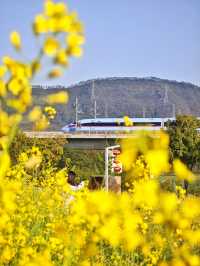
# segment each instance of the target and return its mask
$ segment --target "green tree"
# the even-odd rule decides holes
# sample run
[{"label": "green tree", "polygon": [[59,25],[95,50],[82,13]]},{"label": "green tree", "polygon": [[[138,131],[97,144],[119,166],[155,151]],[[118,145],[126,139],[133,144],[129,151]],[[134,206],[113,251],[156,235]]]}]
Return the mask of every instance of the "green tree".
[{"label": "green tree", "polygon": [[[200,157],[200,153],[199,146],[200,144],[199,137],[197,129],[199,126],[199,121],[196,117],[192,116],[182,115],[178,115],[180,116],[177,116],[175,121],[168,121],[167,124],[167,131],[169,135],[170,139],[170,146],[169,144],[170,150],[171,160],[172,162],[175,158],[179,158],[190,170],[192,170],[199,165],[198,164]],[[185,180],[184,182],[184,186],[187,191],[188,184]]]},{"label": "green tree", "polygon": [[178,158],[187,165],[190,170],[191,170],[196,166],[199,159],[199,137],[197,129],[199,126],[199,121],[196,117],[191,116],[182,115],[177,117],[175,121],[168,121],[167,126],[167,131],[170,137],[170,150],[171,158],[173,159]]}]

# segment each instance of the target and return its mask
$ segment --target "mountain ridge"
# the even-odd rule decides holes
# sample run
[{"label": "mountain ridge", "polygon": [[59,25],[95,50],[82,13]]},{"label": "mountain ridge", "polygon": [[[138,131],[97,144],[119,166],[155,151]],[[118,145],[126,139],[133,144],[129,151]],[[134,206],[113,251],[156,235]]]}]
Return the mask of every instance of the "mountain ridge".
[{"label": "mountain ridge", "polygon": [[56,105],[57,115],[52,124],[52,129],[59,129],[66,124],[75,120],[75,102],[78,98],[78,112],[79,119],[84,118],[90,118],[94,117],[94,103],[96,100],[97,112],[97,117],[123,117],[124,115],[128,115],[132,117],[168,117],[174,114],[192,114],[200,117],[200,87],[188,82],[164,79],[153,77],[146,77],[142,78],[134,77],[110,77],[106,78],[99,78],[82,81],[76,84],[71,85],[66,88],[63,86],[33,86],[33,92],[34,104],[44,105],[42,98],[48,94],[56,92],[63,89],[69,93],[69,103],[65,106]]},{"label": "mountain ridge", "polygon": [[164,81],[172,83],[185,84],[191,85],[200,88],[197,84],[193,84],[192,82],[180,81],[175,80],[171,80],[164,78],[160,78],[152,76],[142,77],[133,77],[128,76],[124,77],[105,77],[99,78],[87,79],[89,80],[81,81],[70,85],[66,88],[70,88],[72,87],[81,85],[86,84],[87,84],[93,81],[110,80],[126,80],[124,79],[133,80],[145,80],[160,81]]}]

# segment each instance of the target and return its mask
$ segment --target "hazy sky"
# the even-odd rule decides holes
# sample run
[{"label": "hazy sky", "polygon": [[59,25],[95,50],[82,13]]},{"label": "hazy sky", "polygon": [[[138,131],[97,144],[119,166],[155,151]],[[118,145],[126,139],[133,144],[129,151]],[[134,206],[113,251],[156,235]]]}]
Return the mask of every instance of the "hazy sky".
[{"label": "hazy sky", "polygon": [[[63,78],[54,82],[54,84],[61,84],[66,86],[81,81],[98,77],[129,76],[142,77],[149,76],[153,76],[181,81],[188,81],[200,85],[200,0],[88,0],[67,0],[70,9],[78,11],[79,16],[85,25],[87,41],[85,47],[84,58],[74,60]],[[0,0],[0,57],[7,54],[14,55],[13,51],[9,44],[9,32],[16,28],[23,36],[23,43],[26,47],[26,52],[29,58],[36,50],[36,43],[31,33],[31,21],[35,14],[39,13],[42,10],[43,0]],[[47,84],[49,82],[39,76],[35,83]]]}]

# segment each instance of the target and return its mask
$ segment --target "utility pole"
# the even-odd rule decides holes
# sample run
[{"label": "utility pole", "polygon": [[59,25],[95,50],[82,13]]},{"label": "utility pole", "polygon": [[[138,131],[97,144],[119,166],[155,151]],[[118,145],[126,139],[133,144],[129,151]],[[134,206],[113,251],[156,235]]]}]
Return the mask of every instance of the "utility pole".
[{"label": "utility pole", "polygon": [[96,120],[97,113],[97,109],[96,100],[94,100],[94,117]]},{"label": "utility pole", "polygon": [[107,119],[108,115],[108,103],[106,101],[105,106],[105,116]]},{"label": "utility pole", "polygon": [[96,96],[95,98],[95,83],[93,79],[92,83],[91,94],[91,101],[95,100]]},{"label": "utility pole", "polygon": [[95,92],[95,82],[93,79],[92,83],[91,92],[91,103],[93,106],[91,109],[92,113],[93,111],[94,119],[96,119],[97,115],[97,106]]},{"label": "utility pole", "polygon": [[176,117],[176,111],[175,104],[172,104],[172,117]]},{"label": "utility pole", "polygon": [[77,127],[78,119],[78,97],[76,97],[75,106],[75,121]]},{"label": "utility pole", "polygon": [[146,109],[143,105],[143,118],[147,117],[146,116]]},{"label": "utility pole", "polygon": [[169,102],[168,93],[168,87],[165,86],[165,92],[163,100],[163,103],[166,104]]}]

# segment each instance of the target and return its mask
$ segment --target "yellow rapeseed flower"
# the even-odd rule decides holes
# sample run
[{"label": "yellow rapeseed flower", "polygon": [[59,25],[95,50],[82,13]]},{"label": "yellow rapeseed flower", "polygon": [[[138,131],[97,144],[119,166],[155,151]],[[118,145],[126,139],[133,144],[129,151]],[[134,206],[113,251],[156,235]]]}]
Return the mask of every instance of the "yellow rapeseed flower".
[{"label": "yellow rapeseed flower", "polygon": [[37,168],[40,164],[42,161],[42,160],[41,156],[38,156],[32,155],[28,160],[25,165],[26,168],[32,168],[36,167]]},{"label": "yellow rapeseed flower", "polygon": [[128,116],[124,116],[124,122],[125,126],[130,127],[128,126],[133,126],[133,122]]},{"label": "yellow rapeseed flower", "polygon": [[49,119],[54,119],[55,115],[56,115],[56,111],[55,108],[54,108],[50,106],[46,106],[44,110],[47,115]]},{"label": "yellow rapeseed flower", "polygon": [[21,48],[21,38],[19,33],[15,31],[13,31],[10,35],[10,41],[12,45],[13,45],[16,50],[20,50]]},{"label": "yellow rapeseed flower", "polygon": [[53,69],[48,73],[48,77],[52,79],[55,78],[60,78],[58,77],[62,76],[62,70],[59,68],[55,68]]},{"label": "yellow rapeseed flower", "polygon": [[4,177],[4,176],[6,173],[10,165],[10,158],[8,153],[6,152],[0,151],[0,177]]},{"label": "yellow rapeseed flower", "polygon": [[158,202],[158,195],[157,197],[159,186],[158,188],[158,183],[154,180],[150,180],[148,181],[144,181],[138,184],[135,189],[134,199],[137,204],[140,205],[144,203],[146,205],[152,207],[156,206],[156,205]]},{"label": "yellow rapeseed flower", "polygon": [[181,209],[185,217],[192,219],[194,219],[194,218],[199,216],[200,215],[200,211],[199,206],[200,202],[199,198],[186,198],[181,207],[183,208]]},{"label": "yellow rapeseed flower", "polygon": [[34,60],[31,65],[31,70],[33,75],[41,70],[41,62],[40,64],[39,60]]},{"label": "yellow rapeseed flower", "polygon": [[149,150],[145,155],[145,159],[148,164],[151,174],[156,175],[154,176],[159,176],[160,174],[164,172],[168,172],[169,170],[169,161],[168,163],[169,157],[168,150],[162,150],[156,149],[158,150]]},{"label": "yellow rapeseed flower", "polygon": [[176,210],[178,205],[178,200],[175,194],[173,193],[163,193],[161,196],[161,202],[162,208],[164,212],[166,218],[167,218],[171,217]]},{"label": "yellow rapeseed flower", "polygon": [[173,165],[174,171],[178,179],[183,180],[188,180],[190,182],[195,180],[195,175],[188,169],[186,165],[184,165],[179,159],[175,159],[177,160],[174,160]]},{"label": "yellow rapeseed flower", "polygon": [[43,49],[45,53],[49,56],[51,56],[55,55],[60,46],[60,44],[56,39],[52,37],[48,37],[45,41]]},{"label": "yellow rapeseed flower", "polygon": [[3,65],[0,65],[0,78],[4,77],[4,75],[5,75],[7,71],[7,67]]},{"label": "yellow rapeseed flower", "polygon": [[42,14],[40,14],[36,16],[33,24],[33,30],[36,35],[40,34],[45,33],[48,31],[48,25],[46,17]]},{"label": "yellow rapeseed flower", "polygon": [[9,262],[14,256],[15,255],[14,248],[9,247],[11,246],[6,245],[3,249],[3,251],[1,255],[1,260],[3,261],[1,261],[4,265],[4,263],[6,264],[10,263]]},{"label": "yellow rapeseed flower", "polygon": [[57,18],[53,17],[49,17],[51,18],[48,18],[47,23],[48,31],[52,33],[56,33],[60,31],[59,28],[59,24],[57,24],[57,20],[58,22]]},{"label": "yellow rapeseed flower", "polygon": [[39,131],[41,131],[45,129],[49,126],[49,122],[46,116],[43,114],[40,118],[40,119],[35,122],[35,129]]},{"label": "yellow rapeseed flower", "polygon": [[8,84],[8,88],[10,92],[12,92],[13,95],[18,95],[23,88],[24,88],[20,80],[16,78],[13,78],[13,80],[12,78]]},{"label": "yellow rapeseed flower", "polygon": [[70,47],[67,51],[68,54],[75,57],[81,57],[83,54],[83,49],[79,46],[73,46],[75,47]]},{"label": "yellow rapeseed flower", "polygon": [[79,46],[85,43],[85,37],[83,35],[77,34],[71,33],[73,34],[69,34],[66,38],[66,42],[69,47],[74,47]]},{"label": "yellow rapeseed flower", "polygon": [[9,68],[14,64],[14,60],[9,56],[4,56],[2,59],[4,65]]},{"label": "yellow rapeseed flower", "polygon": [[35,122],[36,121],[40,118],[42,114],[41,107],[37,106],[35,106],[31,111],[28,116],[28,117],[31,122]]},{"label": "yellow rapeseed flower", "polygon": [[68,56],[65,50],[66,49],[62,49],[58,51],[55,57],[55,63],[58,64],[65,66],[67,66],[69,62],[68,61]]},{"label": "yellow rapeseed flower", "polygon": [[50,104],[51,104],[67,103],[68,101],[68,96],[67,92],[63,91],[61,91],[59,92],[54,94],[50,94],[47,98],[47,102]]},{"label": "yellow rapeseed flower", "polygon": [[53,1],[50,0],[46,0],[44,4],[44,9],[46,17],[47,16],[53,16],[54,12],[54,8],[55,4],[54,5]]},{"label": "yellow rapeseed flower", "polygon": [[4,81],[2,80],[0,80],[0,96],[4,97],[6,94],[7,90],[6,89],[6,85]]},{"label": "yellow rapeseed flower", "polygon": [[61,16],[66,14],[67,10],[67,5],[62,2],[55,3],[51,0],[46,0],[44,6],[45,11],[45,15],[50,17],[55,16]]},{"label": "yellow rapeseed flower", "polygon": [[57,28],[59,31],[66,32],[70,32],[72,21],[69,15],[67,15],[57,18]]}]

